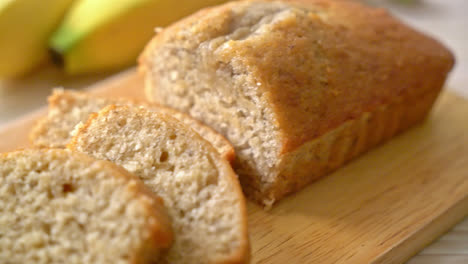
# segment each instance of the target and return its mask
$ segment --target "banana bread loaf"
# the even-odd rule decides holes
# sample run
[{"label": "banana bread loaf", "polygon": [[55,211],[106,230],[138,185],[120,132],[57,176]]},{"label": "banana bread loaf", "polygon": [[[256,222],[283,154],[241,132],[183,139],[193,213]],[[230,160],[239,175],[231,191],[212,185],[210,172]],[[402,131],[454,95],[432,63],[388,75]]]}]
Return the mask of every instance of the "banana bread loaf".
[{"label": "banana bread loaf", "polygon": [[439,42],[404,25],[384,10],[365,6],[354,1],[337,0],[258,1],[236,1],[220,6],[203,10],[163,30],[148,44],[140,59],[140,70],[145,73],[146,91],[149,99],[184,111],[212,127],[225,136],[234,145],[237,156],[235,166],[246,194],[266,206],[337,168],[350,159],[422,120],[429,111],[454,63],[453,55]]}]

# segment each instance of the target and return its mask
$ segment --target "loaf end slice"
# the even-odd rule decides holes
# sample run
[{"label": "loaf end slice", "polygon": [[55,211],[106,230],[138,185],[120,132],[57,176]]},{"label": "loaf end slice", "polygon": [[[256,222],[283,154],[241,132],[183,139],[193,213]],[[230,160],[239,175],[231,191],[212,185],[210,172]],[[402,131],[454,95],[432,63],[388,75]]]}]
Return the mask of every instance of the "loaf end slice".
[{"label": "loaf end slice", "polygon": [[[246,194],[268,206],[290,193],[339,167],[353,157],[390,138],[389,136],[370,138],[379,133],[381,128],[391,128],[393,135],[421,121],[429,111],[455,62],[452,53],[438,41],[403,24],[384,10],[364,6],[356,1],[336,0],[312,0],[258,1],[237,1],[201,11],[169,27],[157,34],[147,46],[140,59],[140,69],[144,74],[148,99],[183,111],[207,124],[225,136],[235,147],[237,159],[234,164]],[[348,155],[344,151],[347,141],[333,141],[333,146],[318,144],[322,139],[330,143],[328,134],[337,134],[349,122],[358,124],[370,116],[375,127],[362,126],[358,133],[370,132],[355,137],[362,141],[369,137],[368,142]]]},{"label": "loaf end slice", "polygon": [[61,149],[40,149],[19,151],[0,155],[0,261],[8,263],[127,263],[155,263],[172,243],[172,233],[169,218],[160,198],[151,193],[137,177],[130,174],[123,169],[107,161],[97,161],[83,154]]},{"label": "loaf end slice", "polygon": [[172,221],[175,233],[175,241],[165,258],[165,263],[247,263],[249,258],[249,249],[245,202],[239,183],[229,163],[219,155],[211,145],[191,129],[172,117],[151,111],[142,107],[118,106],[111,105],[91,116],[87,122],[77,128],[68,148],[88,154],[96,158],[111,161],[122,166],[142,179],[151,190],[163,198]]},{"label": "loaf end slice", "polygon": [[188,125],[213,145],[222,156],[231,162],[234,160],[235,154],[233,146],[221,135],[209,127],[205,125],[186,114],[176,110],[156,104],[124,98],[112,98],[93,95],[89,93],[69,90],[55,89],[50,97],[48,98],[49,104],[48,114],[37,122],[33,128],[29,136],[32,146],[39,147],[64,148],[69,142],[71,138],[71,133],[77,124],[84,122],[88,119],[89,114],[97,112],[104,107],[111,104],[126,105],[143,105],[154,111],[170,115]]}]

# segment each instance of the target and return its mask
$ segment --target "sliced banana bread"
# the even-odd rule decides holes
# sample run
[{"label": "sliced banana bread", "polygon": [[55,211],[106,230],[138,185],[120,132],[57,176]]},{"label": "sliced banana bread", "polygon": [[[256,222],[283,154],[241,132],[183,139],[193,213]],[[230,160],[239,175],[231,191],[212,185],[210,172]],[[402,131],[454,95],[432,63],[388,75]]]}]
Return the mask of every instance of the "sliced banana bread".
[{"label": "sliced banana bread", "polygon": [[161,199],[153,194],[137,177],[130,174],[123,169],[107,161],[97,161],[83,154],[61,149],[43,149],[19,151],[0,155],[0,263],[27,263],[50,264],[75,263],[119,263],[123,264],[146,263],[151,264],[157,262],[163,250],[168,248],[172,241],[172,233],[169,220]]},{"label": "sliced banana bread", "polygon": [[68,148],[86,153],[96,158],[112,161],[138,176],[157,194],[163,198],[173,224],[175,235],[175,241],[165,258],[165,263],[244,263],[248,261],[249,253],[245,201],[237,178],[228,162],[220,156],[212,146],[191,129],[179,121],[167,115],[150,111],[142,107],[122,106],[110,105],[96,114],[92,114],[89,120],[83,125],[78,126]]},{"label": "sliced banana bread", "polygon": [[140,60],[140,68],[145,74],[146,91],[149,99],[188,113],[223,134],[235,147],[237,158],[234,165],[247,195],[267,205],[341,166],[347,161],[422,120],[429,111],[454,63],[454,56],[441,43],[406,26],[382,9],[367,7],[357,1],[341,0],[312,0],[258,1],[234,1],[224,5],[203,10],[161,31],[148,45]]},{"label": "sliced banana bread", "polygon": [[235,155],[233,146],[221,135],[212,129],[204,125],[200,122],[183,113],[176,110],[159,105],[136,101],[125,98],[108,98],[87,93],[60,89],[55,89],[53,93],[49,98],[49,110],[48,115],[39,121],[37,123],[30,134],[30,139],[33,145],[37,147],[47,147],[64,148],[71,138],[70,134],[78,123],[86,121],[89,115],[94,112],[97,112],[104,107],[111,104],[128,105],[144,105],[153,111],[167,114],[172,116],[188,125],[208,141],[229,161],[233,161]]}]

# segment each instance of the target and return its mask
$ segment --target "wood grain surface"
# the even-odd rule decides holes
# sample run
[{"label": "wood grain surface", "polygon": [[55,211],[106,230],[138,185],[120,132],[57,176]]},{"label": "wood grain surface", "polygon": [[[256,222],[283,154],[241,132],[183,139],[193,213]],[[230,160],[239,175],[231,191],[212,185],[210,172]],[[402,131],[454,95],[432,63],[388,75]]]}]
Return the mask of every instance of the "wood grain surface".
[{"label": "wood grain surface", "polygon": [[[248,204],[250,234],[252,243],[253,263],[402,263],[433,241],[468,214],[468,102],[446,91],[440,97],[434,110],[425,122],[385,144],[367,153],[331,175],[309,186],[302,191],[283,200],[269,212],[251,203]],[[0,152],[28,146],[27,135],[34,121],[45,113],[44,109],[0,128]],[[89,88],[91,92],[114,96],[142,97],[142,82],[135,72],[131,71]],[[411,263],[429,263],[420,258],[422,262]],[[464,255],[458,259],[463,261]]]}]

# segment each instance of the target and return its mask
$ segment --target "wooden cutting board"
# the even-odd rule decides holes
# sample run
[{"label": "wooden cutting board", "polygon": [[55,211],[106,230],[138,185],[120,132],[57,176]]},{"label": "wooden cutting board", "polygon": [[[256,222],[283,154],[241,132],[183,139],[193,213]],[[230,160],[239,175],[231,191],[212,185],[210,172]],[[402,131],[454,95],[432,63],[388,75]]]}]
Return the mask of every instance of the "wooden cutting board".
[{"label": "wooden cutting board", "polygon": [[[468,102],[448,92],[443,92],[432,113],[425,122],[355,160],[343,168],[306,188],[302,191],[283,200],[269,212],[251,203],[248,204],[249,224],[253,263],[402,263],[468,215]],[[132,70],[90,87],[90,92],[112,96],[127,96],[143,98],[141,78]],[[45,114],[45,108],[0,128],[0,152],[28,146],[27,135],[34,121]]]}]

